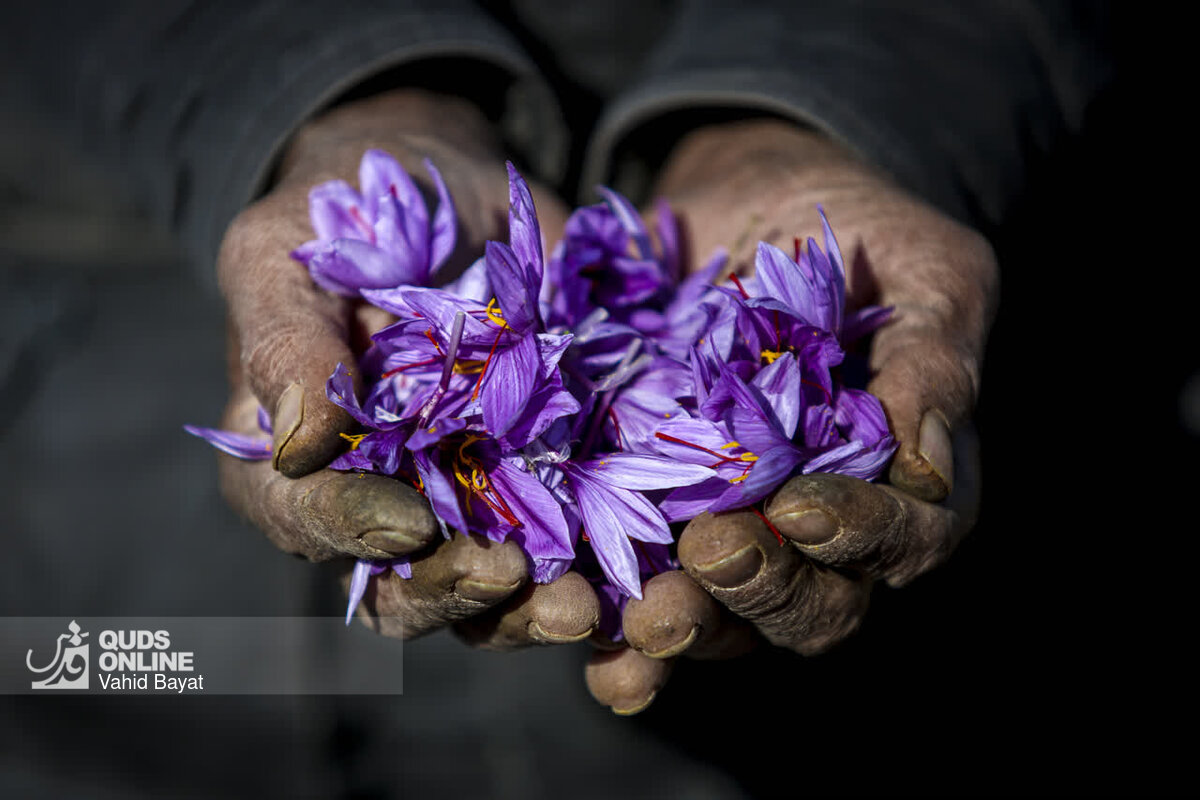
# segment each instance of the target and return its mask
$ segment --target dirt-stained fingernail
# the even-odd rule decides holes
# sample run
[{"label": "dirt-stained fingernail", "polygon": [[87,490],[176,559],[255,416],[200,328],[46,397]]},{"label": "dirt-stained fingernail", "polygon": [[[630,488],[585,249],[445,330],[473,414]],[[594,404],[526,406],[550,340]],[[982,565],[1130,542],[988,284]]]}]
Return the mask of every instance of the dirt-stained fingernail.
[{"label": "dirt-stained fingernail", "polygon": [[670,658],[678,655],[692,646],[699,636],[701,629],[699,625],[693,625],[688,632],[683,638],[652,651],[643,649],[639,651],[652,658],[661,659]]},{"label": "dirt-stained fingernail", "polygon": [[944,416],[940,411],[930,410],[923,415],[918,436],[918,452],[927,462],[945,486],[947,494],[952,491],[954,478],[953,469],[953,456],[951,435]]},{"label": "dirt-stained fingernail", "polygon": [[400,531],[385,529],[379,529],[366,532],[360,538],[364,544],[382,551],[399,555],[411,552],[422,546],[420,541]]},{"label": "dirt-stained fingernail", "polygon": [[492,603],[510,595],[521,586],[522,580],[506,585],[502,585],[466,578],[457,581],[454,588],[455,593],[468,600],[485,603]]},{"label": "dirt-stained fingernail", "polygon": [[581,633],[560,633],[548,631],[535,620],[528,622],[527,631],[531,638],[537,641],[550,644],[561,644],[581,641],[592,635],[593,631],[591,627]]},{"label": "dirt-stained fingernail", "polygon": [[718,587],[728,589],[736,588],[749,582],[757,575],[763,564],[764,556],[760,548],[754,544],[746,546],[727,556],[709,564],[699,564],[694,567],[701,577]]},{"label": "dirt-stained fingernail", "polygon": [[274,449],[272,465],[276,470],[280,470],[280,462],[289,443],[303,421],[304,407],[304,395],[303,386],[298,382],[293,382],[284,391],[277,402],[272,422],[274,429]]},{"label": "dirt-stained fingernail", "polygon": [[841,527],[827,514],[820,510],[810,508],[781,515],[773,519],[775,526],[787,537],[803,545],[819,545],[827,543],[838,535]]},{"label": "dirt-stained fingernail", "polygon": [[616,706],[611,707],[613,713],[623,716],[630,716],[639,713],[649,707],[653,702],[657,695],[657,691],[653,691],[642,700],[636,702],[629,706],[620,708]]}]

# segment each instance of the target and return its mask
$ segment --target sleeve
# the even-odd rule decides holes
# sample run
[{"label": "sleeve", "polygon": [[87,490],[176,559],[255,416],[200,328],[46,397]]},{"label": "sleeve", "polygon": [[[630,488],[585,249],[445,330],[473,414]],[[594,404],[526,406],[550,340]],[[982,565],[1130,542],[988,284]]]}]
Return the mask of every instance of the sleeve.
[{"label": "sleeve", "polygon": [[42,115],[73,129],[87,149],[96,150],[130,182],[139,206],[174,230],[188,254],[201,264],[211,264],[223,232],[234,215],[263,189],[280,149],[303,120],[360,84],[383,75],[402,76],[405,68],[439,59],[454,60],[453,68],[421,72],[442,75],[440,89],[487,101],[503,96],[498,118],[518,151],[530,154],[534,169],[551,176],[561,169],[565,142],[555,103],[522,50],[503,28],[468,0],[342,0],[338,2],[262,0],[242,2],[132,1],[108,3],[24,4],[16,24],[27,43],[22,58],[28,80],[37,82]]},{"label": "sleeve", "polygon": [[1040,2],[930,0],[919,4],[902,0],[817,0],[813,2],[756,2],[752,0],[687,0],[637,82],[615,100],[601,120],[588,150],[583,186],[608,179],[637,195],[636,178],[649,174],[646,164],[666,154],[664,143],[677,140],[703,109],[730,114],[779,116],[825,132],[892,174],[901,184],[963,220],[977,224],[997,221],[1023,185],[1031,159],[1069,132],[1078,130],[1088,103],[1110,79],[1112,70],[1106,49],[1108,20],[1104,5]]}]

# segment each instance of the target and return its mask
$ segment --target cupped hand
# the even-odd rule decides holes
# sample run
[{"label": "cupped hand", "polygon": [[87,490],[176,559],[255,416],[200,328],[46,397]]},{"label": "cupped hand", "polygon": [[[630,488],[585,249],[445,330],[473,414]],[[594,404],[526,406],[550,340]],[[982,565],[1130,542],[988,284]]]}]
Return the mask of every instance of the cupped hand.
[{"label": "cupped hand", "polygon": [[890,322],[876,332],[869,352],[870,391],[880,399],[899,446],[885,483],[874,484],[840,475],[815,474],[792,478],[765,504],[765,515],[785,542],[751,511],[702,516],[691,522],[680,537],[679,557],[685,572],[659,575],[646,584],[642,601],[630,601],[624,615],[625,652],[597,655],[588,669],[588,685],[599,701],[625,712],[643,709],[664,684],[675,656],[724,657],[744,652],[759,639],[811,656],[848,637],[860,624],[876,579],[898,587],[943,562],[974,524],[979,495],[977,443],[970,422],[978,392],[983,348],[996,303],[998,276],[993,252],[983,237],[901,189],[888,178],[824,136],[779,120],[758,120],[701,128],[682,142],[666,162],[657,189],[684,220],[693,264],[719,246],[732,247],[731,264],[752,267],[754,248],[761,239],[789,251],[793,236],[820,238],[816,205],[824,207],[848,264],[848,302],[853,308],[874,303],[896,308]]},{"label": "cupped hand", "polygon": [[[483,252],[485,240],[507,238],[508,185],[501,148],[486,118],[465,101],[415,90],[401,90],[340,106],[303,127],[288,147],[271,190],[237,217],[226,232],[218,259],[219,281],[228,307],[229,371],[232,394],[223,422],[225,430],[257,434],[257,408],[268,409],[273,429],[272,459],[247,462],[220,455],[221,488],[231,505],[263,531],[279,549],[318,561],[342,558],[385,559],[402,555],[411,558],[412,578],[406,580],[388,572],[374,578],[360,608],[360,616],[385,634],[408,638],[459,622],[467,639],[482,646],[503,647],[584,639],[597,624],[598,606],[593,591],[579,576],[570,574],[548,586],[529,587],[525,558],[515,543],[496,544],[462,533],[445,542],[429,505],[412,487],[386,476],[337,472],[324,467],[347,446],[340,434],[353,430],[352,418],[326,398],[326,382],[339,363],[354,365],[370,334],[392,320],[380,310],[317,288],[304,266],[290,258],[289,252],[312,237],[307,194],[315,184],[339,178],[353,183],[361,157],[369,147],[391,152],[419,183],[424,179],[423,158],[432,159],[454,198],[458,219],[457,246],[441,275],[449,280]],[[562,229],[567,211],[556,197],[533,183],[531,188],[543,226],[550,236]],[[347,583],[352,562],[346,561]]]}]

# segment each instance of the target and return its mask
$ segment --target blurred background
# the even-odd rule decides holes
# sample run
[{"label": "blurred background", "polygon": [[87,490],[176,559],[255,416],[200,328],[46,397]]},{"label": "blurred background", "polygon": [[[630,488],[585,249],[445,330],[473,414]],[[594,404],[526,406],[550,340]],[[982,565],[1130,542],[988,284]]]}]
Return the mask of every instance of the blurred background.
[{"label": "blurred background", "polygon": [[[0,797],[289,796],[659,797],[724,798],[836,794],[1149,793],[1179,791],[1195,736],[1184,734],[1197,712],[1187,642],[1196,526],[1188,497],[1200,444],[1200,372],[1182,275],[1191,268],[1170,251],[1177,230],[1165,196],[1143,181],[1179,150],[1172,131],[1143,129],[1138,112],[1145,69],[1136,42],[1123,45],[1118,82],[1090,109],[1083,135],[1050,154],[1004,227],[989,232],[1002,259],[1002,305],[988,352],[978,420],[985,463],[981,522],[948,566],[897,592],[879,586],[861,633],[834,653],[808,660],[776,652],[728,664],[683,663],[650,711],[621,719],[592,702],[582,682],[585,646],[500,655],[471,651],[444,633],[404,645],[374,641],[360,653],[386,671],[403,659],[403,697],[0,697]],[[0,612],[7,616],[340,614],[345,602],[327,570],[284,555],[226,509],[217,491],[214,454],[180,429],[185,422],[214,425],[224,402],[222,305],[164,236],[129,211],[120,175],[106,174],[30,113],[27,83],[0,55]]]}]

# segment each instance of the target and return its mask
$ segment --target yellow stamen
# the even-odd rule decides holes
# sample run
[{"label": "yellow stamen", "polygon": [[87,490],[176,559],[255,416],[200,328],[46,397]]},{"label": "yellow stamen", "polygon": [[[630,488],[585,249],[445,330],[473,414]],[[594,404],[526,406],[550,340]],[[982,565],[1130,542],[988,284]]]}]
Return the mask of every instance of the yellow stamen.
[{"label": "yellow stamen", "polygon": [[485,362],[479,359],[463,359],[455,362],[453,371],[458,374],[478,374],[482,372],[484,368]]},{"label": "yellow stamen", "polygon": [[368,434],[364,433],[358,434],[353,434],[339,433],[339,436],[349,442],[351,451],[356,450],[360,443]]},{"label": "yellow stamen", "polygon": [[737,458],[742,461],[749,462],[755,462],[760,459],[758,456],[752,453],[747,452],[740,455]]},{"label": "yellow stamen", "polygon": [[782,351],[770,350],[765,349],[761,351],[760,356],[769,364],[771,364],[782,355]]},{"label": "yellow stamen", "polygon": [[498,306],[496,298],[494,296],[488,303],[485,312],[488,318],[502,328],[508,327],[503,315],[503,311]]},{"label": "yellow stamen", "polygon": [[729,449],[741,446],[737,441],[732,441],[722,446],[718,449]]}]

